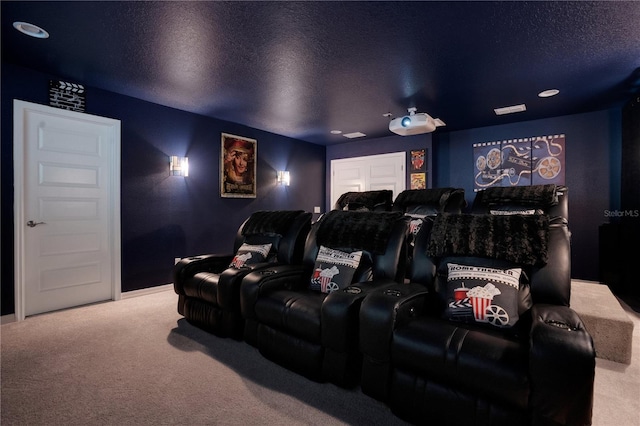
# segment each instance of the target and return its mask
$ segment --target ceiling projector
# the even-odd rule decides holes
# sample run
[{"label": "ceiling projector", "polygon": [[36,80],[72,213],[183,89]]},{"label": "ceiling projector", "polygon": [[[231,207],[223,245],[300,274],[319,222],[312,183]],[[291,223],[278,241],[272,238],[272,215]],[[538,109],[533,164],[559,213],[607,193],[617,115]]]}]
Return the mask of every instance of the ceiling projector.
[{"label": "ceiling projector", "polygon": [[403,136],[421,134],[433,132],[438,127],[445,126],[445,123],[441,120],[437,118],[435,119],[425,113],[416,113],[417,108],[408,108],[409,115],[408,115],[391,120],[389,124],[389,130],[394,133]]}]

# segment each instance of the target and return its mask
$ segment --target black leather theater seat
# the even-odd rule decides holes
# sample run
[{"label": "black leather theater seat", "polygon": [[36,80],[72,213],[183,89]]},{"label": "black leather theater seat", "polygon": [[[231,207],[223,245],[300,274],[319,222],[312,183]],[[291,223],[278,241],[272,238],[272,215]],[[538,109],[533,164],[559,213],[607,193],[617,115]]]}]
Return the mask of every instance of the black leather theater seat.
[{"label": "black leather theater seat", "polygon": [[402,281],[408,220],[400,213],[332,210],[313,225],[306,242],[302,265],[272,267],[248,274],[243,280],[241,288],[241,302],[242,314],[246,318],[245,341],[257,347],[264,356],[313,380],[328,381],[346,387],[355,385],[359,377],[361,357],[358,350],[359,308],[364,297],[377,286]]},{"label": "black leather theater seat", "polygon": [[[174,266],[174,289],[178,296],[178,312],[194,325],[220,336],[241,339],[244,328],[244,319],[241,314],[239,298],[241,279],[252,271],[274,264],[300,263],[306,237],[311,225],[311,213],[301,211],[258,211],[251,215],[239,228],[235,240],[233,253],[225,254],[208,254],[183,258]],[[270,247],[262,260],[257,254],[252,258],[258,262],[246,262],[241,265],[235,257],[244,244],[255,247]]]},{"label": "black leather theater seat", "polygon": [[567,223],[567,188],[551,186],[546,188],[516,189],[502,188],[494,194],[483,194],[474,207],[479,214],[441,214],[416,236],[411,282],[377,289],[364,299],[360,312],[360,347],[364,355],[361,385],[364,393],[386,402],[395,414],[415,424],[462,425],[590,425],[592,412],[595,354],[592,339],[579,317],[570,307],[570,234]]}]

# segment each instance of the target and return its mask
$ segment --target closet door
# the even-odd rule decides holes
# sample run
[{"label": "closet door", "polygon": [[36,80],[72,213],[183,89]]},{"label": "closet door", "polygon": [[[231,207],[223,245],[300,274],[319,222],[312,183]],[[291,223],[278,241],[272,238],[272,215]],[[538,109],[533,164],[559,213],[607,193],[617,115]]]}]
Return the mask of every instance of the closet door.
[{"label": "closet door", "polygon": [[27,316],[120,297],[120,121],[16,100],[14,104],[14,129],[15,233],[16,319],[20,320]]},{"label": "closet door", "polygon": [[406,188],[406,175],[405,171],[406,157],[406,152],[395,153],[331,160],[331,190],[330,199],[332,208],[339,197],[346,192],[360,192],[372,190],[391,190],[393,194],[393,199]]}]

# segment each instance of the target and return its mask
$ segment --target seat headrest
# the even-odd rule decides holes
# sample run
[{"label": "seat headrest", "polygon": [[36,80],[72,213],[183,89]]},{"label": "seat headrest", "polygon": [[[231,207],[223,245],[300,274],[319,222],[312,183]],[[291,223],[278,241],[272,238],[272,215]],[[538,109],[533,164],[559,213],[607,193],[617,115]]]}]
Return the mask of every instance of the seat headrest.
[{"label": "seat headrest", "polygon": [[460,203],[460,206],[456,206],[458,210],[465,206],[464,195],[464,190],[460,188],[434,188],[415,190],[406,190],[401,192],[396,198],[393,205],[394,210],[403,211],[407,212],[411,209],[416,210],[440,212],[446,211],[449,203],[452,199],[452,195],[457,194],[461,194],[460,198],[454,201]]},{"label": "seat headrest", "polygon": [[284,235],[297,217],[305,211],[301,210],[292,210],[290,211],[258,211],[252,214],[246,222],[242,229],[241,234],[245,236],[259,234],[273,234]]},{"label": "seat headrest", "polygon": [[542,265],[547,263],[548,257],[548,243],[549,217],[545,215],[492,215],[452,214],[444,213],[435,218],[427,246],[427,256],[432,257],[463,256],[469,256],[501,259],[521,265]]},{"label": "seat headrest", "polygon": [[528,206],[544,208],[558,204],[558,186],[554,184],[547,184],[545,185],[517,186],[509,187],[494,187],[488,188],[477,194],[483,205],[503,205],[514,204],[522,206]]},{"label": "seat headrest", "polygon": [[371,211],[382,208],[386,210],[391,208],[393,192],[390,190],[374,190],[376,191],[350,192],[342,194],[338,200],[337,200],[335,208],[340,210],[351,204],[356,204],[360,207],[363,207]]},{"label": "seat headrest", "polygon": [[317,244],[333,248],[343,248],[362,249],[378,254],[384,254],[395,223],[406,218],[401,212],[376,212],[354,211],[333,210],[328,212],[321,218],[316,235]]}]

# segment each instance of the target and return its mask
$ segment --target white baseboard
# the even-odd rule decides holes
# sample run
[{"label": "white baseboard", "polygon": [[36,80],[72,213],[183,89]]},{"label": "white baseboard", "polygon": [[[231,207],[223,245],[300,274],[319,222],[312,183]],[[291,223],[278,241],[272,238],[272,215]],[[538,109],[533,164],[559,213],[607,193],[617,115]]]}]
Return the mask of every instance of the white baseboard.
[{"label": "white baseboard", "polygon": [[124,299],[141,296],[162,292],[170,290],[173,290],[173,283],[169,283],[169,284],[157,286],[136,290],[121,293],[121,299]]},{"label": "white baseboard", "polygon": [[[121,299],[124,299],[141,296],[162,292],[167,291],[173,291],[173,282],[168,284],[143,289],[126,292],[121,293]],[[9,314],[0,316],[0,325],[16,322],[15,314]]]}]

